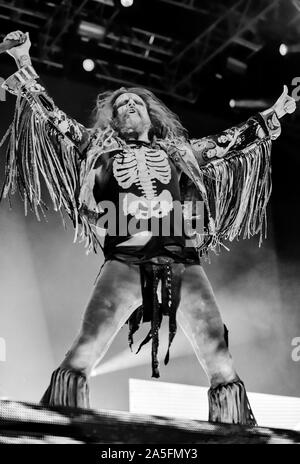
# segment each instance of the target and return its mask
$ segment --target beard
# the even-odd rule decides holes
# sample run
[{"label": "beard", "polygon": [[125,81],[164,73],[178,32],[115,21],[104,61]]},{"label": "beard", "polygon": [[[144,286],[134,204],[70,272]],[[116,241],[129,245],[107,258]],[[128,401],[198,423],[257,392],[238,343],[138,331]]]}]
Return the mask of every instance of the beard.
[{"label": "beard", "polygon": [[123,129],[119,131],[119,134],[123,139],[128,140],[132,139],[137,140],[140,134],[140,133],[131,129],[129,129],[123,128]]},{"label": "beard", "polygon": [[138,113],[127,113],[120,118],[115,121],[115,126],[120,135],[126,138],[138,138],[138,136],[142,134],[146,131],[150,129],[149,122],[144,120]]}]

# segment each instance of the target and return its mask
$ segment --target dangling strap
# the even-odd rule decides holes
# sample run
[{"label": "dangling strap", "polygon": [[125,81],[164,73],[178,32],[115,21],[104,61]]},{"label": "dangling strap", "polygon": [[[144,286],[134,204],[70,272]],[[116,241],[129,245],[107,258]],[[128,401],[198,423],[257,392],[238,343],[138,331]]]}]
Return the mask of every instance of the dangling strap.
[{"label": "dangling strap", "polygon": [[136,350],[136,354],[138,354],[143,346],[149,342],[152,338],[152,329],[150,329],[148,333],[144,339],[140,344],[137,351]]},{"label": "dangling strap", "polygon": [[[132,347],[134,342],[133,337],[134,333],[139,329],[141,321],[142,321],[143,313],[143,305],[140,305],[129,318],[127,322],[129,326],[128,341],[130,350],[132,351]],[[141,347],[142,346],[140,346],[137,352],[137,354]]]},{"label": "dangling strap", "polygon": [[166,291],[167,297],[167,302],[162,303],[167,306],[168,310],[169,318],[169,339],[167,352],[164,360],[164,364],[167,365],[169,361],[170,352],[170,348],[177,331],[176,316],[176,312],[177,306],[174,305],[173,297],[173,293],[174,279],[172,270],[172,266],[168,264],[164,268],[162,283],[162,287],[164,286]]},{"label": "dangling strap", "polygon": [[161,323],[161,318],[159,308],[160,310],[157,294],[157,290],[159,279],[159,270],[157,265],[153,264],[152,268],[153,272],[152,293],[152,302],[153,314],[151,322],[152,346],[152,377],[157,378],[160,376],[158,367],[159,367],[158,357],[157,359],[159,340],[159,330]]},{"label": "dangling strap", "polygon": [[[140,266],[141,276],[141,284],[143,300],[143,304],[136,309],[130,317],[127,322],[129,326],[129,333],[128,337],[130,349],[132,347],[133,341],[133,335],[139,328],[141,321],[146,322],[151,322],[151,329],[140,344],[136,353],[138,353],[145,344],[152,340],[152,377],[159,377],[158,361],[157,357],[159,342],[159,330],[161,326],[163,315],[169,316],[169,338],[168,349],[164,361],[165,366],[169,362],[170,348],[177,331],[176,316],[176,312],[180,302],[181,284],[181,277],[182,269],[175,269],[176,264],[163,264],[159,265],[152,263],[148,263]],[[161,304],[158,300],[157,293],[158,284],[161,279]]]},{"label": "dangling strap", "polygon": [[130,348],[132,347],[133,341],[133,335],[139,328],[142,318],[144,323],[145,322],[151,321],[151,329],[139,346],[136,354],[138,354],[142,347],[152,339],[152,377],[159,378],[159,363],[157,358],[159,342],[159,331],[162,320],[162,305],[158,302],[157,291],[158,285],[161,275],[161,266],[151,263],[145,266],[141,266],[141,284],[142,288],[143,304],[137,308],[127,321],[129,325],[129,332],[128,339]]}]

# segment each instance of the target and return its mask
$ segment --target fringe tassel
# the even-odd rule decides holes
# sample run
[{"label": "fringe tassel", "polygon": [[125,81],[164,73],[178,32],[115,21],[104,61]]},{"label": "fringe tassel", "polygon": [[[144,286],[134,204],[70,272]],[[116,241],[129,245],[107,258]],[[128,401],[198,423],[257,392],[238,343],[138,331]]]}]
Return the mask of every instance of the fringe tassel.
[{"label": "fringe tassel", "polygon": [[51,406],[63,406],[83,408],[90,408],[89,399],[89,389],[86,378],[85,376],[77,372],[67,369],[59,368],[53,372],[51,379],[50,385],[43,396],[40,402],[42,405]]},{"label": "fringe tassel", "polygon": [[[76,147],[50,122],[40,103],[29,92],[25,99],[20,93],[17,98],[16,107],[13,122],[1,142],[0,147],[9,138],[6,156],[5,179],[0,198],[9,198],[18,190],[20,195],[24,202],[25,214],[28,207],[33,211],[39,221],[41,213],[44,217],[48,208],[42,199],[42,188],[44,183],[50,197],[55,211],[66,212],[70,218],[75,229],[74,243],[78,238],[79,225],[82,227],[81,236],[81,241],[85,240],[88,251],[95,250],[100,244],[97,237],[88,221],[78,210],[78,201],[80,186],[79,154]],[[65,222],[62,214],[64,227]]]},{"label": "fringe tassel", "polygon": [[[270,197],[272,188],[271,181],[271,165],[270,161],[271,149],[271,142],[268,138],[238,152],[234,152],[231,156],[201,167],[202,180],[208,195],[211,210],[214,214],[215,228],[215,235],[208,245],[209,249],[218,249],[224,239],[232,240],[239,237],[248,238],[254,235],[259,234],[259,247],[266,236],[267,226],[266,208]],[[204,254],[208,250],[203,250]]]},{"label": "fringe tassel", "polygon": [[255,418],[250,406],[245,387],[242,381],[238,380],[227,384],[221,384],[216,387],[211,387],[208,392],[209,408],[209,422],[218,422],[236,424],[249,425],[253,426],[257,425]]}]

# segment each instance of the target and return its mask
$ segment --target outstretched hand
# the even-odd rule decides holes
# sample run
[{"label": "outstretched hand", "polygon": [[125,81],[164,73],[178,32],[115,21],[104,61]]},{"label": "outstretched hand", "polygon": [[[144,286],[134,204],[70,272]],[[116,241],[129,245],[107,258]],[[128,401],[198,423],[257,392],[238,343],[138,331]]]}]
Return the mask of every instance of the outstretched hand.
[{"label": "outstretched hand", "polygon": [[31,46],[31,42],[30,40],[29,33],[28,32],[24,33],[21,31],[17,30],[10,33],[4,38],[4,41],[9,40],[19,40],[26,37],[26,40],[22,44],[8,50],[7,53],[15,58],[15,60],[18,60],[21,56],[25,55],[29,55],[29,50]]},{"label": "outstretched hand", "polygon": [[277,114],[278,118],[282,118],[286,113],[293,113],[296,109],[296,102],[294,98],[288,95],[288,87],[284,84],[283,92],[273,106],[273,108]]}]

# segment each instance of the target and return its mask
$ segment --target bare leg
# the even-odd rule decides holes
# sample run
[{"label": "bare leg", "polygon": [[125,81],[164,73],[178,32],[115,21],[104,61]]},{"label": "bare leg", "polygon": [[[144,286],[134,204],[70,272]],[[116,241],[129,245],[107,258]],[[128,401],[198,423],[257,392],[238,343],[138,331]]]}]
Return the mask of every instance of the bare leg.
[{"label": "bare leg", "polygon": [[224,328],[219,309],[211,286],[201,265],[193,265],[186,267],[183,275],[182,286],[182,295],[181,304],[178,311],[178,321],[182,329],[190,341],[195,351],[197,357],[207,375],[212,386],[216,385],[223,382],[229,382],[237,378],[232,359],[225,342],[224,335]]},{"label": "bare leg", "polygon": [[59,368],[53,373],[50,385],[40,403],[47,405],[81,407],[89,407],[89,396],[87,379],[94,365],[102,359],[116,335],[131,314],[141,302],[140,274],[138,266],[130,265],[116,261],[107,261],[103,267],[84,315],[80,332]]},{"label": "bare leg", "polygon": [[186,266],[182,281],[182,295],[181,304],[178,310],[178,322],[194,348],[197,357],[208,377],[211,387],[208,392],[209,398],[209,420],[213,422],[222,422],[255,425],[256,421],[251,410],[244,385],[238,376],[233,366],[233,362],[224,337],[224,327],[212,288],[201,265]]},{"label": "bare leg", "polygon": [[62,368],[74,369],[83,372],[86,376],[90,375],[93,366],[103,358],[116,335],[122,327],[133,311],[141,302],[141,292],[139,267],[116,261],[108,261],[103,268],[85,312],[80,332],[61,365]]}]

